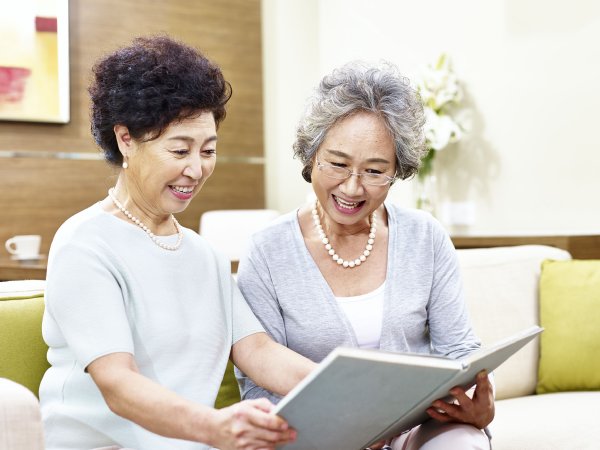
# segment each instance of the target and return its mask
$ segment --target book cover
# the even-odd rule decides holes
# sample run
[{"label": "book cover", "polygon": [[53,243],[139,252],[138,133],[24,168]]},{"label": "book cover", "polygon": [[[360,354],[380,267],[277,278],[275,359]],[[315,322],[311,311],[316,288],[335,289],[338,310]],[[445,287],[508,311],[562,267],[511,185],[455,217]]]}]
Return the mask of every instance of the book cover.
[{"label": "book cover", "polygon": [[293,389],[276,407],[274,412],[284,418],[299,433],[296,442],[283,446],[287,450],[314,450],[326,448],[338,448],[346,450],[360,450],[379,440],[393,437],[421,423],[429,418],[425,411],[435,399],[447,397],[450,389],[458,385],[468,388],[473,385],[476,374],[482,370],[492,371],[542,331],[540,327],[534,326],[493,345],[480,349],[463,359],[457,360],[436,356],[354,348],[337,348],[320,363],[319,367]]}]

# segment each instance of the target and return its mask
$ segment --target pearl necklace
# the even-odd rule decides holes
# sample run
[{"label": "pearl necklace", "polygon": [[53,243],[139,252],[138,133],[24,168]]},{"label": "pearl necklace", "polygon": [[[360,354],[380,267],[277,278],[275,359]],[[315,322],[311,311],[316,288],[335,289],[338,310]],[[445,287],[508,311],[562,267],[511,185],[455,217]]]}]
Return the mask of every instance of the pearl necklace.
[{"label": "pearl necklace", "polygon": [[140,220],[131,214],[118,200],[114,192],[114,188],[110,188],[108,193],[113,202],[120,211],[133,222],[145,231],[146,233],[156,245],[166,250],[174,251],[180,247],[183,237],[183,232],[176,218],[172,215],[171,216],[178,234],[177,242],[173,245],[169,245],[161,242],[155,234]]},{"label": "pearl necklace", "polygon": [[373,248],[376,231],[376,213],[374,210],[370,217],[370,231],[368,237],[367,243],[363,252],[360,257],[353,260],[343,260],[332,247],[325,233],[321,224],[318,212],[318,201],[316,201],[312,210],[312,215],[316,230],[327,252],[338,265],[344,268],[353,268],[362,264],[370,254]]}]

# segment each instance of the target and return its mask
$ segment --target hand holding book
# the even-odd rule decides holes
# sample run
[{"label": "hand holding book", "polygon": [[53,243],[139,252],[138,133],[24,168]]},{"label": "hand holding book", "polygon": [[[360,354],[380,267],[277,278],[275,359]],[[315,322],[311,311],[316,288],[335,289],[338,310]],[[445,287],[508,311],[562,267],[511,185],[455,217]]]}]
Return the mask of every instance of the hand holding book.
[{"label": "hand holding book", "polygon": [[[467,390],[459,385],[449,390],[449,394],[452,398],[444,398],[434,401],[431,406],[426,411],[429,416],[435,420],[445,423],[464,423],[472,425],[477,428],[482,429],[488,426],[493,419],[495,410],[493,386],[488,376],[487,371],[483,370],[477,374],[474,386]],[[370,445],[364,450],[390,450],[393,439],[382,440]]]},{"label": "hand holding book", "polygon": [[429,416],[434,419],[444,423],[455,422],[471,424],[477,428],[482,429],[486,427],[493,420],[495,411],[494,404],[493,388],[489,379],[486,371],[482,371],[477,374],[475,389],[472,397],[469,396],[465,389],[459,386],[452,388],[449,393],[457,400],[453,402],[449,402],[442,399],[436,400],[426,411]]}]

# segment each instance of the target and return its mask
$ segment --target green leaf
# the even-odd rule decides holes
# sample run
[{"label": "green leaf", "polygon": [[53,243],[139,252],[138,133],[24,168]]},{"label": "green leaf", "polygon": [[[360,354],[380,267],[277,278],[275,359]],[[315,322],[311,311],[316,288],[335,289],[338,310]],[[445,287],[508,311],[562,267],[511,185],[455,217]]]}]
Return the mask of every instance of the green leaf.
[{"label": "green leaf", "polygon": [[435,155],[435,150],[431,147],[421,161],[421,166],[419,169],[418,176],[421,180],[433,172],[433,162]]}]

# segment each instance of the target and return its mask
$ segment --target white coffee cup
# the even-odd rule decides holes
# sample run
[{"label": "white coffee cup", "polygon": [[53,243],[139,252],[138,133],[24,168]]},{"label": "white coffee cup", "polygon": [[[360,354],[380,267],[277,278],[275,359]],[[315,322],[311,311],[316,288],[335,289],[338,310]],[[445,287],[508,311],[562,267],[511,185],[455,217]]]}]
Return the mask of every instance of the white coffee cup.
[{"label": "white coffee cup", "polygon": [[5,246],[8,252],[13,255],[14,259],[37,259],[41,256],[39,254],[41,242],[41,235],[18,235],[6,240]]}]

